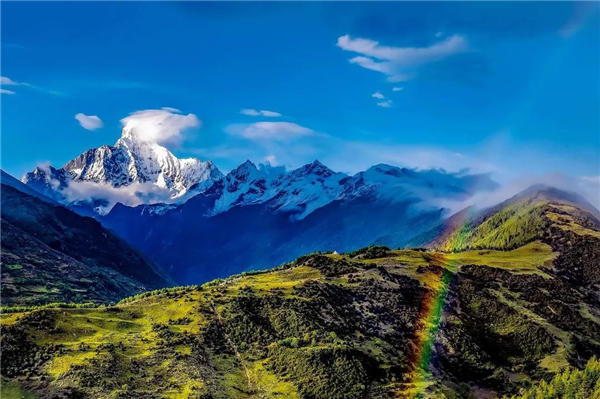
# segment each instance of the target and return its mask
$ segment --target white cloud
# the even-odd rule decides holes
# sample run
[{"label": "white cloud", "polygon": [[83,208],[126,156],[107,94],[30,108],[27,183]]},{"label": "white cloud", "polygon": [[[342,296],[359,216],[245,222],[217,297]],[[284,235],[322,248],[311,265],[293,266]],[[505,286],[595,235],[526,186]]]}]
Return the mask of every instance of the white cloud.
[{"label": "white cloud", "polygon": [[21,84],[9,78],[4,76],[1,76],[0,79],[0,84],[3,85],[18,85]]},{"label": "white cloud", "polygon": [[384,99],[385,97],[382,93],[378,92],[376,92],[372,94],[372,97],[379,99]]},{"label": "white cloud", "polygon": [[258,122],[248,125],[231,125],[226,129],[228,133],[252,140],[270,140],[283,141],[295,138],[313,135],[314,131],[310,129],[291,122]]},{"label": "white cloud", "polygon": [[143,141],[166,144],[173,144],[178,145],[184,140],[183,132],[189,129],[201,127],[201,122],[196,115],[190,113],[186,115],[174,111],[174,108],[164,109],[152,109],[137,111],[125,118],[121,119],[125,131],[133,134],[139,139]]},{"label": "white cloud", "polygon": [[273,166],[277,166],[277,159],[275,155],[269,155],[265,157],[264,156],[264,161],[270,165]]},{"label": "white cloud", "polygon": [[[26,87],[30,89],[36,90],[36,91],[58,96],[62,96],[64,94],[59,91],[46,88],[40,87],[27,83],[23,82],[15,81],[5,76],[0,76],[0,85],[9,86],[19,86]],[[0,89],[2,94],[15,94],[14,91],[4,89]]]},{"label": "white cloud", "polygon": [[75,118],[80,124],[84,129],[92,131],[103,127],[103,122],[97,115],[89,116],[82,113],[75,114]]},{"label": "white cloud", "polygon": [[405,88],[403,87],[393,87],[392,90],[394,92],[398,92],[403,90]]},{"label": "white cloud", "polygon": [[180,113],[182,112],[178,109],[170,107],[163,107],[160,109],[170,112],[176,113]]},{"label": "white cloud", "polygon": [[[20,86],[18,85],[27,86],[32,86],[26,83],[17,82],[5,76],[0,76],[0,85],[9,86]],[[15,91],[6,89],[0,89],[0,93],[3,94],[7,94],[12,95],[16,94]]]},{"label": "white cloud", "polygon": [[71,181],[68,186],[61,191],[67,201],[92,201],[95,199],[103,199],[107,201],[108,205],[102,209],[102,213],[106,213],[111,210],[114,205],[119,202],[125,205],[132,206],[136,206],[142,204],[167,203],[172,203],[176,200],[171,197],[172,193],[167,189],[158,187],[151,182],[141,183],[135,182],[126,186],[114,187],[107,183],[99,183],[88,181]]},{"label": "white cloud", "polygon": [[242,109],[240,112],[241,114],[249,116],[256,116],[275,117],[279,117],[283,116],[280,113],[272,111],[266,110],[246,109]]},{"label": "white cloud", "polygon": [[392,103],[392,100],[384,100],[386,101],[377,102],[377,105],[381,107],[388,108],[390,108]]},{"label": "white cloud", "polygon": [[424,65],[441,60],[449,56],[466,51],[468,47],[466,39],[462,36],[455,35],[426,47],[397,47],[385,46],[376,41],[360,38],[353,39],[348,35],[338,37],[337,46],[347,51],[360,54],[348,60],[365,68],[386,74],[390,82],[398,82],[413,79],[417,74],[417,69]]}]

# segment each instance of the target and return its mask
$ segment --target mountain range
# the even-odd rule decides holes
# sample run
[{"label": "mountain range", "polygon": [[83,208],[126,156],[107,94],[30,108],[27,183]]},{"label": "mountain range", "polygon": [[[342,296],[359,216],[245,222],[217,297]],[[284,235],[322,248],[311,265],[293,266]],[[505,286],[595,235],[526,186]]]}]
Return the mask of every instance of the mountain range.
[{"label": "mountain range", "polygon": [[451,173],[441,170],[416,170],[380,164],[351,176],[330,169],[317,160],[293,170],[246,161],[224,176],[211,161],[177,158],[163,146],[143,141],[134,129],[126,127],[114,147],[106,146],[89,150],[59,169],[49,166],[37,168],[23,177],[22,183],[83,215],[92,216],[159,264],[166,273],[182,284],[199,283],[238,272],[263,268],[289,261],[305,253],[330,250],[347,251],[375,243],[396,247],[402,246],[412,238],[434,227],[449,212],[441,204],[466,200],[475,194],[493,190],[499,186],[487,174]]}]

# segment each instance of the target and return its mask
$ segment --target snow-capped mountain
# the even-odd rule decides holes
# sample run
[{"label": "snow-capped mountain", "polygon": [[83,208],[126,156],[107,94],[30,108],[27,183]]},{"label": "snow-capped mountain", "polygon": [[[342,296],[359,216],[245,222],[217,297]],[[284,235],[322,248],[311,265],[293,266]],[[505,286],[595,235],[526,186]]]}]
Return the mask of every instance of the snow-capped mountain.
[{"label": "snow-capped mountain", "polygon": [[461,202],[478,192],[490,190],[498,186],[486,175],[471,175],[464,173],[449,173],[442,170],[415,170],[385,165],[377,165],[351,176],[333,171],[317,161],[291,171],[246,161],[203,192],[183,203],[166,208],[155,205],[132,207],[118,205],[99,221],[142,250],[163,267],[178,281],[186,284],[199,283],[218,277],[288,261],[301,254],[315,251],[335,250],[343,252],[374,243],[397,247],[438,224],[446,212],[444,203]]},{"label": "snow-capped mountain", "polygon": [[211,214],[217,214],[228,210],[233,207],[264,203],[270,201],[271,209],[295,213],[297,217],[302,218],[316,209],[336,199],[341,191],[340,181],[348,176],[342,173],[335,173],[317,160],[292,171],[286,172],[284,168],[270,166],[270,164],[257,166],[248,160],[232,171],[202,194],[216,198]]},{"label": "snow-capped mountain", "polygon": [[417,170],[392,166],[384,164],[378,164],[345,180],[339,198],[355,197],[369,194],[384,200],[397,200],[411,196],[422,199],[446,198],[459,200],[468,198],[477,191],[490,191],[498,187],[497,183],[490,179],[489,175],[483,174],[449,173],[443,170],[434,169],[426,170]]},{"label": "snow-capped mountain", "polygon": [[374,200],[385,201],[405,201],[410,198],[425,199],[445,198],[451,200],[463,200],[480,190],[493,190],[497,185],[486,175],[474,175],[450,173],[440,170],[419,171],[380,164],[351,176],[333,171],[317,160],[294,170],[287,171],[283,168],[264,165],[257,166],[248,160],[219,180],[200,195],[214,201],[205,214],[210,217],[236,207],[267,203],[270,209],[293,214],[294,219],[301,219],[316,210],[334,201],[369,196]]},{"label": "snow-capped mountain", "polygon": [[[204,191],[223,176],[217,167],[210,161],[203,162],[195,158],[179,159],[166,148],[158,144],[142,140],[134,128],[125,126],[121,137],[114,146],[106,145],[86,151],[59,169],[49,166],[37,168],[23,177],[22,182],[63,203],[104,201],[109,204],[96,211],[107,210],[116,202],[126,202],[127,197],[133,198],[135,202],[130,204],[162,202],[181,202],[192,194]],[[83,186],[77,183],[88,183]]]}]

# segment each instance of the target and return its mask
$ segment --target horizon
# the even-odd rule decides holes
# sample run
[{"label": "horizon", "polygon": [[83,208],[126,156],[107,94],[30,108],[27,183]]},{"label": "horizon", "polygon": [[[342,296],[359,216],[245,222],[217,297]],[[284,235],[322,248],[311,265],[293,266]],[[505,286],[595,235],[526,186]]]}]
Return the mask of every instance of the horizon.
[{"label": "horizon", "polygon": [[[596,116],[600,105],[600,33],[597,3],[529,3],[525,4],[447,3],[429,15],[422,14],[424,5],[409,3],[355,4],[346,6],[334,3],[241,3],[237,6],[207,3],[113,3],[34,4],[6,3],[3,8],[2,123],[3,139],[2,168],[18,177],[44,162],[58,167],[87,149],[116,142],[122,121],[144,120],[149,123],[154,111],[185,115],[165,144],[178,156],[210,160],[229,171],[246,159],[294,168],[317,158],[335,170],[354,173],[378,162],[409,168],[442,168],[451,172],[467,168],[479,172],[491,172],[502,185],[529,175],[559,173],[600,187],[600,122]],[[500,12],[508,20],[486,24],[463,17],[490,18]],[[152,33],[152,21],[160,20],[165,27],[159,35]],[[122,25],[120,15],[136,16]],[[309,32],[300,28],[307,23],[313,28]],[[105,36],[120,39],[116,42],[105,41]],[[32,23],[38,30],[22,29]]]}]

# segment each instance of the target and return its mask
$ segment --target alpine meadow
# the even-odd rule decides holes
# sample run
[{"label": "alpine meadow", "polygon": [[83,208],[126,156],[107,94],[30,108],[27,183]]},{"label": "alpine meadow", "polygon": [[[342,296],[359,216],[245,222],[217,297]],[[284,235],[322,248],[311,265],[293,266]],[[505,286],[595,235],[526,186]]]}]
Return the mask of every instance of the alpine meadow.
[{"label": "alpine meadow", "polygon": [[8,2],[1,4],[0,151],[0,399],[600,399],[600,2],[554,2],[325,2],[193,2]]}]

